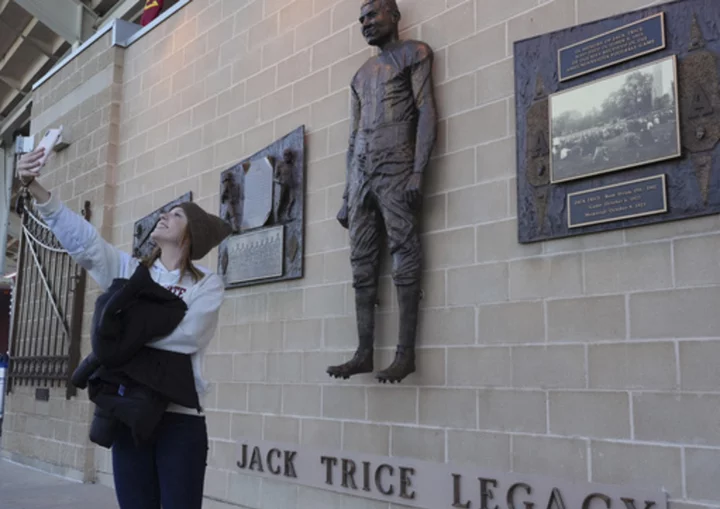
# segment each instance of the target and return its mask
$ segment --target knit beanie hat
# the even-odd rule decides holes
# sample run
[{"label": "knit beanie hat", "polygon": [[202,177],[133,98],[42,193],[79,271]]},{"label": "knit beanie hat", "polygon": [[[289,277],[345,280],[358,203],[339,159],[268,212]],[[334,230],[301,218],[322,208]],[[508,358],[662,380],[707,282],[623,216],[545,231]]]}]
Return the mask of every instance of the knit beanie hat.
[{"label": "knit beanie hat", "polygon": [[199,206],[192,202],[184,202],[178,206],[183,209],[187,218],[191,241],[190,254],[192,260],[197,260],[201,259],[212,249],[218,245],[228,236],[233,232],[231,226],[216,216],[206,212]]}]

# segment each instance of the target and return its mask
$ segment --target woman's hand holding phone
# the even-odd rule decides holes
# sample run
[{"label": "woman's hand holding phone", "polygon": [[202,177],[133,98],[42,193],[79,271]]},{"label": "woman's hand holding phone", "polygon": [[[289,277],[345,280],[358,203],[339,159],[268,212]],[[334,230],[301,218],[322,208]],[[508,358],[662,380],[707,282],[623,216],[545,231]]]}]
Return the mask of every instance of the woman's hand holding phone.
[{"label": "woman's hand holding phone", "polygon": [[62,125],[60,128],[50,129],[47,131],[34,151],[22,156],[17,165],[18,175],[24,187],[29,186],[39,175],[40,169],[44,166],[52,152],[53,149],[60,139],[63,130]]},{"label": "woman's hand holding phone", "polygon": [[17,163],[17,170],[18,176],[23,186],[27,187],[34,179],[40,175],[40,171],[44,163],[45,157],[45,149],[41,147],[31,152],[23,155]]},{"label": "woman's hand holding phone", "polygon": [[48,130],[40,141],[37,147],[38,149],[43,148],[45,152],[44,151],[44,156],[41,160],[41,165],[45,164],[52,153],[54,148],[60,140],[63,131],[63,127],[61,126],[58,128],[54,128]]},{"label": "woman's hand holding phone", "polygon": [[23,155],[17,163],[17,174],[24,187],[26,187],[33,198],[39,203],[46,203],[50,198],[50,194],[39,182],[35,180],[39,175],[45,159],[45,149],[41,147],[31,152]]}]

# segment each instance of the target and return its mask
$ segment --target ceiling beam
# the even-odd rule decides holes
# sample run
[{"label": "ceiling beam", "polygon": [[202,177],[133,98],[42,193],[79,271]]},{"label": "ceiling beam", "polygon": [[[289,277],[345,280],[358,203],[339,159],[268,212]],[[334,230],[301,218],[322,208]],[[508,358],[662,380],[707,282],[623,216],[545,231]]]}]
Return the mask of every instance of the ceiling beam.
[{"label": "ceiling beam", "polygon": [[[36,76],[40,71],[51,59],[45,55],[43,55],[37,59],[27,67],[27,70],[21,80],[21,89],[24,91],[29,91]],[[57,53],[64,43],[64,41],[61,40],[55,45],[53,53]]]},{"label": "ceiling beam", "polygon": [[17,92],[24,95],[22,88],[22,84],[18,81],[10,77],[0,74],[0,81],[1,81]]},{"label": "ceiling beam", "polygon": [[[27,94],[24,98],[7,116],[0,125],[0,140],[5,132],[12,127],[12,125],[16,120],[22,116],[23,111],[27,108],[32,96],[31,94]],[[15,101],[20,94],[20,93],[16,91],[13,93],[9,94],[8,98],[0,105],[0,111],[4,111],[7,107]],[[44,59],[45,57],[40,57]]]},{"label": "ceiling beam", "polygon": [[42,53],[49,58],[55,60],[58,58],[53,54],[52,45],[38,39],[32,36],[30,36],[25,39],[33,45]]},{"label": "ceiling beam", "polygon": [[82,41],[82,20],[85,15],[83,7],[79,4],[72,0],[13,0],[20,6],[39,20],[51,30],[67,41],[72,44]]},{"label": "ceiling beam", "polygon": [[35,77],[50,60],[55,60],[59,59],[55,55],[66,42],[59,38],[56,43],[50,48],[53,56],[52,58],[45,55],[39,57],[33,62],[26,67],[27,70],[21,79],[20,85],[22,90],[26,92],[30,90]]},{"label": "ceiling beam", "polygon": [[100,18],[99,17],[99,16],[95,10],[96,5],[90,5],[82,0],[73,0],[75,4],[79,5],[82,9],[83,9],[94,19]]},{"label": "ceiling beam", "polygon": [[10,94],[0,105],[0,112],[2,112],[20,96],[30,97],[26,92],[36,74],[46,65],[48,61],[57,60],[56,54],[65,42],[62,38],[57,38],[55,44],[51,45],[44,44],[42,49],[38,48],[42,54],[31,62],[27,62],[26,68],[27,70],[19,82],[2,75],[2,71],[8,62],[19,49],[24,40],[37,47],[37,41],[33,41],[28,35],[40,20],[33,18],[22,31],[4,57],[0,61],[0,80],[9,85],[16,92]]},{"label": "ceiling beam", "polygon": [[23,30],[18,30],[0,21],[0,23],[4,25],[18,36],[0,61],[0,73],[4,69],[9,60],[13,57],[23,43],[27,38],[32,30],[34,29],[38,22],[37,18],[32,18],[27,24]]},{"label": "ceiling beam", "polygon": [[9,5],[10,1],[11,0],[0,0],[0,14],[2,14],[7,6]]}]

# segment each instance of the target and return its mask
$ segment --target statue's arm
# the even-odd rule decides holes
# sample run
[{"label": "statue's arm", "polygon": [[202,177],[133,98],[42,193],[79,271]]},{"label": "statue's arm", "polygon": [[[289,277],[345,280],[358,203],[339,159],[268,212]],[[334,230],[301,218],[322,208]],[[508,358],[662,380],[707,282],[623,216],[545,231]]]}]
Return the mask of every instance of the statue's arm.
[{"label": "statue's arm", "polygon": [[350,179],[350,170],[354,154],[356,136],[359,128],[360,116],[360,100],[355,88],[351,86],[350,90],[351,92],[350,134],[346,160],[346,181],[345,190],[342,198],[347,201]]},{"label": "statue's arm", "polygon": [[432,74],[433,54],[429,47],[425,47],[421,60],[413,66],[411,79],[418,115],[414,168],[414,172],[423,174],[428,164],[437,136],[437,112],[434,94],[434,87]]}]

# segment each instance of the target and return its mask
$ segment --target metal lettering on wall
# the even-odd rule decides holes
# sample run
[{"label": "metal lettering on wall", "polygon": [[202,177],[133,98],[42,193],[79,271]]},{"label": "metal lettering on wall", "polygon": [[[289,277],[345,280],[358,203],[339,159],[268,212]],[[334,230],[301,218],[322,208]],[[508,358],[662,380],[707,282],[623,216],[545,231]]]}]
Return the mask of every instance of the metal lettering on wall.
[{"label": "metal lettering on wall", "polygon": [[[720,18],[720,2],[685,0],[664,4],[516,42],[514,47],[516,90],[518,225],[520,242],[526,243],[720,213],[720,66],[720,25],[711,21]],[[660,195],[652,195],[654,205],[640,214],[611,214],[608,207],[603,221],[574,221],[567,197],[657,176],[665,175],[666,208],[658,207]]]},{"label": "metal lettering on wall", "polygon": [[422,509],[456,508],[461,509],[484,509],[490,507],[499,507],[503,509],[532,508],[604,509],[618,507],[642,509],[668,509],[667,495],[660,490],[631,485],[607,485],[566,481],[538,476],[500,472],[466,466],[434,463],[407,458],[385,457],[346,451],[336,451],[260,441],[240,441],[238,447],[236,465],[239,473],[298,484],[342,494]]},{"label": "metal lettering on wall", "polygon": [[219,249],[219,274],[224,278],[226,289],[263,283],[296,279],[303,276],[304,226],[304,176],[305,172],[304,125],[283,138],[222,173],[220,185],[220,216],[232,226],[234,234],[223,242]]}]

